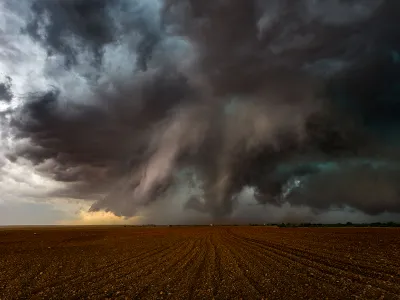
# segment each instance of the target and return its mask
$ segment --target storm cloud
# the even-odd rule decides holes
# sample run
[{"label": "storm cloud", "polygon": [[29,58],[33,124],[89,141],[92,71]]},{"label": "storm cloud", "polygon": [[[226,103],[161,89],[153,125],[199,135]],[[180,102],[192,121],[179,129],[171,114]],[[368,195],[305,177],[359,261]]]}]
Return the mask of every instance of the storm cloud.
[{"label": "storm cloud", "polygon": [[[12,74],[3,89],[8,101],[16,99],[16,104],[3,120],[4,130],[14,143],[5,156],[10,162],[23,158],[42,176],[62,184],[62,188],[50,192],[45,195],[94,201],[91,210],[110,211],[119,216],[135,216],[142,208],[159,207],[153,203],[176,197],[185,198],[183,207],[175,204],[177,210],[195,210],[218,219],[234,216],[243,190],[251,187],[255,204],[280,206],[289,203],[295,207],[308,206],[317,213],[333,209],[350,207],[372,215],[387,212],[400,212],[397,184],[398,174],[397,139],[400,90],[396,85],[400,76],[398,54],[400,3],[388,0],[364,0],[343,2],[335,0],[265,1],[126,0],[56,1],[35,0],[26,6],[26,18],[19,31],[44,53],[42,72],[45,84],[22,95],[15,96],[11,88]],[[360,159],[375,163],[384,160],[390,162],[377,168],[364,166]],[[21,5],[11,0],[6,9],[15,11]],[[323,168],[323,162],[332,162],[336,168]]]},{"label": "storm cloud", "polygon": [[4,101],[10,102],[12,100],[13,96],[12,89],[11,90],[12,85],[12,81],[10,77],[8,75],[5,79],[5,82],[0,83],[0,99]]}]

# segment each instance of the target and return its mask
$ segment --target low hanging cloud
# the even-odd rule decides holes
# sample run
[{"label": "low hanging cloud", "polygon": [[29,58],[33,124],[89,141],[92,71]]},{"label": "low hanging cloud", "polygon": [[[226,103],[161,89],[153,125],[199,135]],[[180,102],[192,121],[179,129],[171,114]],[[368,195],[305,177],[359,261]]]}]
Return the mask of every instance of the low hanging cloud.
[{"label": "low hanging cloud", "polygon": [[[372,110],[390,105],[392,115],[398,112],[394,92],[384,94],[400,75],[393,59],[393,51],[400,50],[397,37],[400,33],[397,25],[399,5],[389,0],[341,2],[332,0],[308,1],[228,1],[154,0],[150,1],[100,0],[47,1],[35,0],[28,6],[11,2],[3,8],[9,15],[22,10],[25,14],[18,26],[26,43],[33,43],[43,59],[37,70],[42,76],[22,93],[21,75],[6,74],[10,78],[3,91],[16,102],[3,116],[3,135],[12,141],[12,147],[3,151],[7,161],[15,162],[22,159],[32,165],[37,174],[62,186],[43,193],[43,197],[71,198],[94,202],[91,212],[106,211],[125,218],[135,216],[144,211],[162,221],[163,200],[176,198],[183,199],[180,203],[170,202],[186,223],[193,210],[219,220],[237,215],[242,190],[252,187],[254,202],[261,204],[304,206],[320,211],[351,206],[366,213],[398,212],[396,170],[370,169],[362,177],[340,165],[339,170],[326,172],[312,166],[315,160],[354,160],[361,157],[378,162],[383,156],[392,163],[397,163],[395,139],[385,130],[389,127]],[[287,191],[288,184],[300,176],[307,177],[307,185]],[[282,165],[293,165],[300,162],[310,163],[305,169],[289,168],[291,172],[278,172]],[[362,191],[364,186],[374,186],[375,194]],[[391,128],[398,126],[392,116]],[[15,38],[8,45],[18,44]]]},{"label": "low hanging cloud", "polygon": [[400,190],[398,186],[400,173],[398,168],[389,167],[383,168],[377,168],[370,165],[362,165],[350,167],[341,166],[336,170],[331,170],[314,176],[297,178],[298,186],[288,193],[285,200],[289,202],[293,205],[301,206],[302,205],[312,207],[318,210],[325,211],[331,208],[342,209],[349,206],[371,215],[377,215],[387,211],[395,213],[400,213],[400,204],[399,200]]}]

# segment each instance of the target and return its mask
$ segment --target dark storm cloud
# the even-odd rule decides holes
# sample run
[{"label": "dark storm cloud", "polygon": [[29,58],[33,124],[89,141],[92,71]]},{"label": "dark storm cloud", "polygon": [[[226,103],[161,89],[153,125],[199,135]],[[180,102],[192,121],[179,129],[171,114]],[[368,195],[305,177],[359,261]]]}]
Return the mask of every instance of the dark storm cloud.
[{"label": "dark storm cloud", "polygon": [[115,176],[119,176],[122,172],[134,167],[146,157],[146,145],[149,126],[166,116],[166,112],[186,94],[185,80],[178,74],[160,72],[152,77],[143,81],[121,89],[117,97],[105,95],[95,106],[72,104],[66,109],[59,104],[60,94],[57,90],[34,96],[23,108],[21,112],[22,118],[16,118],[12,124],[18,128],[20,137],[28,137],[32,139],[33,143],[41,147],[38,151],[22,148],[15,155],[26,157],[38,164],[50,159],[56,159],[57,163],[53,165],[54,169],[50,170],[57,180],[66,181],[83,181],[89,183],[96,182],[99,186],[104,185]]},{"label": "dark storm cloud", "polygon": [[[27,27],[27,32],[47,47],[66,56],[72,71],[77,70],[76,57],[86,47],[92,51],[104,74],[113,76],[104,61],[135,65],[132,72],[116,78],[107,78],[107,84],[95,86],[90,101],[83,96],[71,102],[61,89],[34,95],[16,112],[12,125],[20,138],[29,138],[35,147],[20,147],[14,155],[29,158],[43,174],[69,185],[60,195],[97,200],[91,210],[110,210],[118,215],[129,216],[136,214],[138,209],[174,192],[177,185],[192,183],[199,186],[199,192],[187,196],[186,208],[208,213],[217,218],[231,214],[237,205],[238,195],[245,186],[255,187],[255,199],[260,203],[282,204],[280,196],[292,177],[313,174],[319,181],[311,185],[317,196],[329,182],[337,183],[339,190],[348,190],[340,183],[310,166],[277,177],[276,170],[281,164],[307,160],[352,158],[362,156],[375,157],[388,152],[379,135],[374,135],[375,124],[366,124],[367,115],[383,101],[387,80],[382,79],[372,84],[383,68],[388,78],[396,76],[398,68],[391,59],[397,46],[394,38],[400,31],[395,25],[399,15],[395,1],[296,1],[218,1],[171,0],[167,1],[35,1],[32,8],[35,17]],[[350,197],[344,197],[338,202],[331,196],[320,202],[293,194],[284,201],[320,209],[348,205],[369,213],[398,210],[395,200],[360,203]],[[124,47],[136,55],[136,60],[106,53],[109,45]],[[84,46],[77,47],[66,42],[72,36],[78,37]],[[185,169],[196,175],[194,180],[179,179]],[[389,172],[382,181],[392,184],[396,175]],[[177,47],[185,55],[175,55]],[[398,105],[390,99],[391,107]],[[360,90],[362,82],[368,83]]]},{"label": "dark storm cloud", "polygon": [[111,0],[106,1],[98,0],[49,1],[34,0],[31,7],[33,15],[32,19],[28,24],[24,31],[31,35],[34,39],[39,41],[44,44],[48,51],[49,55],[55,52],[62,53],[65,57],[66,65],[75,64],[76,60],[77,52],[82,50],[73,45],[75,42],[69,38],[74,37],[79,39],[78,43],[83,43],[83,46],[89,48],[95,55],[97,59],[101,59],[102,46],[113,41],[114,25],[106,10],[117,1]]},{"label": "dark storm cloud", "polygon": [[12,86],[12,80],[10,77],[6,76],[6,81],[0,83],[0,100],[6,101],[9,102],[13,99]]},{"label": "dark storm cloud", "polygon": [[300,179],[300,187],[295,189],[284,199],[293,205],[299,206],[301,205],[308,206],[320,211],[326,211],[333,208],[340,208],[351,207],[371,215],[377,215],[386,212],[400,213],[400,189],[398,184],[400,177],[400,172],[398,168],[391,168],[388,166],[385,168],[377,168],[367,164],[360,165],[351,167],[344,165],[335,170],[324,172],[316,176],[304,177]]},{"label": "dark storm cloud", "polygon": [[299,1],[295,3],[288,1],[218,1],[170,0],[171,5],[185,7],[184,34],[188,34],[201,48],[202,62],[201,66],[218,90],[229,92],[240,92],[247,89],[251,91],[254,87],[263,83],[266,74],[274,72],[276,68],[288,68],[292,70],[305,68],[316,69],[321,66],[323,72],[332,73],[335,65],[352,64],[371,58],[383,49],[389,51],[394,41],[388,35],[398,34],[396,7],[400,6],[393,1],[351,1],[350,4],[338,1]]},{"label": "dark storm cloud", "polygon": [[143,7],[143,1],[107,0],[80,0],[56,1],[34,0],[31,6],[33,16],[23,32],[28,34],[34,39],[42,43],[48,51],[48,55],[61,54],[65,56],[65,64],[68,68],[78,63],[78,56],[80,52],[87,50],[91,51],[97,64],[101,64],[103,56],[103,47],[108,44],[121,42],[121,38],[123,43],[129,43],[129,34],[135,32],[140,35],[140,40],[132,51],[136,51],[138,55],[137,65],[141,69],[146,70],[148,61],[155,46],[160,40],[161,28],[148,19]]}]

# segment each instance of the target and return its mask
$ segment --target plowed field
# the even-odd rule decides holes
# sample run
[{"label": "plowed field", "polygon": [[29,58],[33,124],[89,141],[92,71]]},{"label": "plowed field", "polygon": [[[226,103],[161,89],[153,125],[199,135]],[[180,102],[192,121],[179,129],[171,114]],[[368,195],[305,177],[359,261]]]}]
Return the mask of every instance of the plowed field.
[{"label": "plowed field", "polygon": [[266,227],[208,227],[159,227],[153,228],[133,227],[30,228],[24,229],[0,230],[0,299],[210,299],[400,299],[400,229],[359,228],[319,229],[290,229]]}]

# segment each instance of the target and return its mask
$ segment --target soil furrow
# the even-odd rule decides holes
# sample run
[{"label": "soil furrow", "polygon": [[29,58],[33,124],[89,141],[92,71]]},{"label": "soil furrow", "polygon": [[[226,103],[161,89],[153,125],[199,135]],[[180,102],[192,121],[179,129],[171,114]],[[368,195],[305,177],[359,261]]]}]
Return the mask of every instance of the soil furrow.
[{"label": "soil furrow", "polygon": [[[254,247],[259,247],[267,251],[272,255],[276,255],[282,259],[286,259],[294,263],[300,264],[304,267],[312,268],[310,269],[314,270],[310,273],[314,276],[318,275],[319,280],[322,280],[321,276],[329,275],[332,280],[337,283],[338,287],[342,287],[343,284],[347,285],[346,287],[348,290],[350,285],[354,287],[356,283],[361,286],[367,286],[373,287],[380,292],[384,292],[390,295],[396,295],[400,294],[400,287],[389,284],[380,280],[373,281],[371,278],[358,273],[348,272],[347,270],[315,261],[311,259],[307,259],[295,255],[287,251],[281,251],[275,248],[269,246],[262,241],[254,239],[250,239],[242,237],[238,237],[244,239]],[[355,291],[359,289],[358,287]]]},{"label": "soil furrow", "polygon": [[6,230],[1,233],[3,238],[0,248],[0,299],[166,299],[314,299],[400,299],[400,273],[396,266],[400,265],[400,230],[370,228],[344,229],[289,229],[249,226],[222,226],[142,227],[101,227],[58,228],[27,230]]}]

